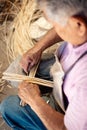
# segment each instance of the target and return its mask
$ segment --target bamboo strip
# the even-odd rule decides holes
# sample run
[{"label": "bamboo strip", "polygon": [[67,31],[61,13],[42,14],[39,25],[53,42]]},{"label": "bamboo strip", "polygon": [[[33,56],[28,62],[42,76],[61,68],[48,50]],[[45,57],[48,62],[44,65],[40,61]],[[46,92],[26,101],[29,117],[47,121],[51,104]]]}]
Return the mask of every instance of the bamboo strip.
[{"label": "bamboo strip", "polygon": [[29,77],[35,77],[39,64],[39,61],[38,64],[37,64],[31,69],[29,73]]},{"label": "bamboo strip", "polygon": [[20,82],[24,80],[30,83],[34,83],[40,85],[49,87],[53,88],[53,84],[54,85],[52,81],[49,81],[47,80],[34,77],[32,77],[32,78],[28,76],[20,77],[16,77],[10,76],[12,77],[8,76],[3,76],[2,79],[4,79],[12,81],[19,81]]}]

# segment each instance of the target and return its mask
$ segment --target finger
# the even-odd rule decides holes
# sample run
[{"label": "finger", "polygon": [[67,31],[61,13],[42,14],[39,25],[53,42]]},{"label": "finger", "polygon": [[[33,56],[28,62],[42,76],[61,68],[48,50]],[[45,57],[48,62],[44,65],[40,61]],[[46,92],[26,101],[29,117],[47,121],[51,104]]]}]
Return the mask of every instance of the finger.
[{"label": "finger", "polygon": [[21,62],[20,67],[25,71],[23,72],[27,73],[27,69],[28,63],[24,63],[26,62],[22,63]]},{"label": "finger", "polygon": [[31,63],[28,63],[27,70],[27,74],[29,74],[31,67]]},{"label": "finger", "polygon": [[25,102],[21,100],[20,102],[20,106],[24,106],[23,107],[27,104]]},{"label": "finger", "polygon": [[22,63],[24,64],[21,65],[23,69],[27,74],[30,69],[30,66],[32,61],[30,60],[28,61]]},{"label": "finger", "polygon": [[24,69],[25,72],[27,72],[28,63],[29,64],[32,62],[30,58],[26,57],[23,57],[20,62],[20,66]]},{"label": "finger", "polygon": [[34,65],[34,62],[33,61],[28,64],[27,72],[29,73],[31,69]]},{"label": "finger", "polygon": [[24,101],[24,100],[23,93],[22,95],[20,91],[18,94],[18,95],[21,100]]}]

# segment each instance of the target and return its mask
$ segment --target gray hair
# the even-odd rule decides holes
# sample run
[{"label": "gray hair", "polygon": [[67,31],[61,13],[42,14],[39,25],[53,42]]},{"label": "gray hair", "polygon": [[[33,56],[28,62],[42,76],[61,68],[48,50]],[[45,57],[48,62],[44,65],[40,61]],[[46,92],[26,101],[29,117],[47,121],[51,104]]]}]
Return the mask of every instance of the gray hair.
[{"label": "gray hair", "polygon": [[54,21],[59,23],[63,25],[64,25],[66,24],[69,17],[74,16],[79,14],[80,15],[81,13],[81,17],[83,14],[86,18],[87,14],[87,0],[37,0],[38,5],[39,3],[40,8],[46,7],[45,8],[47,17]]}]

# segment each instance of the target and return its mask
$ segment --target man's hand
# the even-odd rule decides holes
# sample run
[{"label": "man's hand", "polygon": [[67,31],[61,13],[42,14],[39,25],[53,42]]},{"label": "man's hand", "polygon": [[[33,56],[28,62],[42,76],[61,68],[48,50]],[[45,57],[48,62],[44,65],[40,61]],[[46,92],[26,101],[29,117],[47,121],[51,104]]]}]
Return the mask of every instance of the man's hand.
[{"label": "man's hand", "polygon": [[19,90],[18,94],[22,101],[24,101],[26,104],[30,105],[34,112],[37,113],[37,114],[41,120],[48,130],[66,130],[65,126],[64,125],[64,115],[56,111],[49,105],[40,97],[40,91],[38,87],[38,85],[34,84],[29,84],[28,82],[24,81],[19,85]]},{"label": "man's hand", "polygon": [[26,73],[36,64],[37,64],[41,57],[42,52],[49,47],[60,41],[61,41],[63,40],[59,37],[54,28],[52,28],[38,43],[31,49],[26,52],[23,56],[20,64],[22,68],[23,68]]},{"label": "man's hand", "polygon": [[22,101],[26,103],[27,105],[28,103],[31,107],[31,104],[35,103],[37,98],[40,97],[40,91],[38,85],[29,83],[27,81],[23,81],[19,86],[19,87],[18,91],[19,89],[18,94]]},{"label": "man's hand", "polygon": [[40,51],[36,50],[36,49],[34,46],[33,48],[27,51],[23,56],[21,60],[20,65],[27,74],[29,70],[30,72],[30,70],[34,65],[38,63],[41,57],[42,52],[39,50]]}]

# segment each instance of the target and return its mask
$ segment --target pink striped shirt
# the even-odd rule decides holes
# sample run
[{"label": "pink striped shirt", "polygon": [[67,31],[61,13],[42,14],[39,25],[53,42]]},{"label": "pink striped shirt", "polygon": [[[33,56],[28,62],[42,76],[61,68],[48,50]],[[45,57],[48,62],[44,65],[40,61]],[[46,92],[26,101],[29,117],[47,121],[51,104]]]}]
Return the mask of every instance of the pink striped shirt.
[{"label": "pink striped shirt", "polygon": [[[87,53],[83,58],[78,61],[71,71],[70,71],[65,80],[64,87],[64,91],[68,99],[69,103],[68,107],[66,111],[64,119],[65,125],[67,129],[68,130],[87,130]],[[66,72],[71,65],[87,50],[87,43],[86,43],[82,45],[77,47],[73,47],[70,43],[68,43],[61,59],[61,64],[65,72]]]}]

